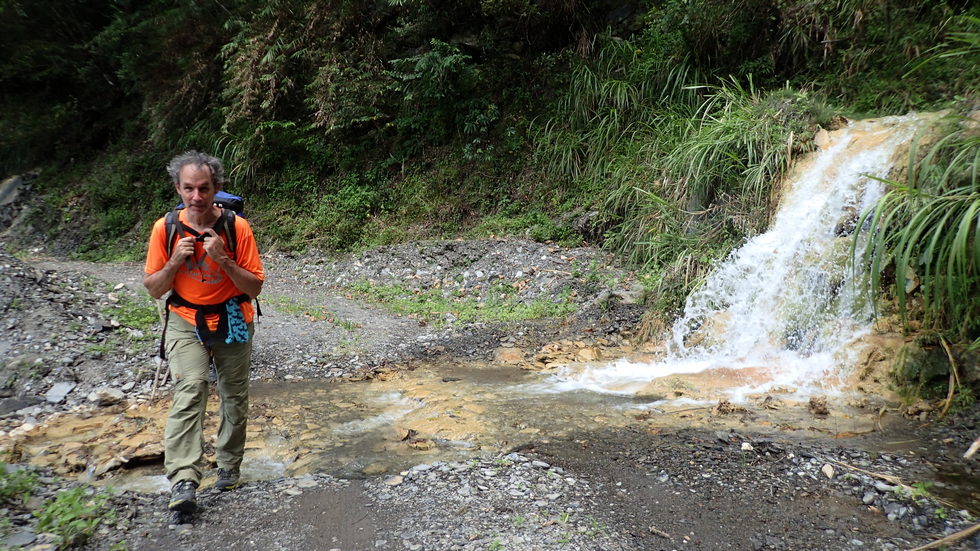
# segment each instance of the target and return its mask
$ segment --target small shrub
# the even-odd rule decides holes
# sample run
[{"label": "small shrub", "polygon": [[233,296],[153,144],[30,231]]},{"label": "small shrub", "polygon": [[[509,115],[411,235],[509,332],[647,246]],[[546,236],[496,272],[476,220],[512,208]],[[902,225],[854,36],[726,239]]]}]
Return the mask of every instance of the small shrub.
[{"label": "small shrub", "polygon": [[154,304],[148,300],[137,300],[124,295],[120,297],[118,302],[107,308],[103,311],[103,315],[116,320],[123,326],[146,331],[152,329],[159,321],[159,316],[156,308]]},{"label": "small shrub", "polygon": [[26,502],[30,497],[37,483],[37,474],[25,468],[13,468],[4,462],[0,461],[0,504],[13,504]]},{"label": "small shrub", "polygon": [[48,532],[56,535],[58,542],[58,549],[82,544],[91,536],[100,523],[114,517],[114,513],[106,508],[109,495],[102,493],[97,493],[91,488],[81,486],[61,492],[34,515],[38,518],[37,531]]}]

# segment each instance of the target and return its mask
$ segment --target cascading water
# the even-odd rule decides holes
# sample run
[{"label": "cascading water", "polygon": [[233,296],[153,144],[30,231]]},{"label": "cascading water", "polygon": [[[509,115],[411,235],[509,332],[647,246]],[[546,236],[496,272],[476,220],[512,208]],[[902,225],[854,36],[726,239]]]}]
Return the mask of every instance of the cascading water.
[{"label": "cascading water", "polygon": [[760,391],[774,386],[789,387],[802,393],[835,391],[852,360],[848,345],[871,330],[871,308],[855,284],[849,262],[853,232],[859,213],[873,205],[883,192],[883,185],[869,176],[884,177],[903,159],[902,149],[933,117],[909,115],[850,123],[848,127],[823,135],[818,150],[801,162],[787,186],[771,228],[732,253],[686,301],[684,314],[673,326],[665,360],[650,364],[623,360],[604,366],[567,367],[551,380],[558,391],[585,389],[601,392],[634,393],[643,389],[651,380],[668,375],[702,373],[704,378],[730,381],[723,393],[737,401],[748,391]]}]

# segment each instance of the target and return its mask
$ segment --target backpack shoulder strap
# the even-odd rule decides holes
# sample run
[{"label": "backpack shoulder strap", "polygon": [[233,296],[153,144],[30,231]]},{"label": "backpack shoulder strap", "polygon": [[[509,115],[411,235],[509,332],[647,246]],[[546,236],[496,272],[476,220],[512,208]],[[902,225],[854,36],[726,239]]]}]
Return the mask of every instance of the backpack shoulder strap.
[{"label": "backpack shoulder strap", "polygon": [[183,234],[179,220],[179,212],[180,208],[178,207],[167,213],[165,217],[165,226],[167,249],[168,257],[172,255],[176,241],[176,237]]},{"label": "backpack shoulder strap", "polygon": [[237,260],[236,256],[237,244],[237,229],[235,224],[237,216],[234,210],[227,208],[222,208],[222,214],[214,228],[216,232],[224,232],[226,241],[233,260]]}]

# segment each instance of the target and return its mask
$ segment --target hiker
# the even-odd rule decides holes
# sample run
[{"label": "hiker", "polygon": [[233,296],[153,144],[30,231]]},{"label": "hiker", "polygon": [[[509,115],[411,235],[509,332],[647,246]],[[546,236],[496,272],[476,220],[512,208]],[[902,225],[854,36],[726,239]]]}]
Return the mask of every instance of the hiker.
[{"label": "hiker", "polygon": [[222,491],[234,489],[239,482],[245,443],[254,310],[251,302],[262,290],[264,274],[253,233],[246,220],[214,204],[215,196],[224,183],[223,165],[218,158],[195,151],[188,151],[172,159],[166,168],[183,205],[155,223],[150,235],[143,283],[152,297],[159,299],[169,291],[161,352],[166,354],[174,386],[172,403],[164,434],[165,470],[172,487],[169,509],[177,514],[191,514],[197,509],[196,491],[202,477],[203,449],[203,425],[208,394],[209,368],[212,362],[217,374],[217,387],[220,399],[220,421],[216,445],[218,472],[215,488]]}]

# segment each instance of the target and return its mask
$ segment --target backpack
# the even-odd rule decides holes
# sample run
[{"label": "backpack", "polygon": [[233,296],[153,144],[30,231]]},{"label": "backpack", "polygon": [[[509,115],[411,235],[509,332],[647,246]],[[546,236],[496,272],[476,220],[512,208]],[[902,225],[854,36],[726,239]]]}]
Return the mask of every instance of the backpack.
[{"label": "backpack", "polygon": [[[222,208],[222,214],[213,226],[216,233],[224,235],[232,260],[236,259],[237,237],[235,229],[235,218],[244,214],[244,198],[219,190],[216,194],[214,200],[214,205]],[[166,215],[165,224],[166,237],[168,245],[168,256],[172,253],[178,236],[183,237],[186,233],[198,238],[201,234],[179,222],[179,211],[185,207],[182,202]]]}]

